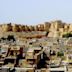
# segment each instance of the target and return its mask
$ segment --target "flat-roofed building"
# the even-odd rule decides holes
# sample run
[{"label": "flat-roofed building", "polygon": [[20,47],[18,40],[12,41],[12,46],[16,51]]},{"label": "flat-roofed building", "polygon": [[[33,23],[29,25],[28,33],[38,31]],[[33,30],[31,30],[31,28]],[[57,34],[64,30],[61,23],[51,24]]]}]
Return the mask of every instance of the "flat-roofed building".
[{"label": "flat-roofed building", "polygon": [[31,48],[29,48],[26,54],[26,59],[34,59],[34,50]]},{"label": "flat-roofed building", "polygon": [[21,68],[15,67],[16,72],[34,72],[36,70],[33,68]]},{"label": "flat-roofed building", "polygon": [[49,68],[47,69],[51,72],[67,72],[67,69],[65,65],[64,67],[60,67],[54,68]]}]

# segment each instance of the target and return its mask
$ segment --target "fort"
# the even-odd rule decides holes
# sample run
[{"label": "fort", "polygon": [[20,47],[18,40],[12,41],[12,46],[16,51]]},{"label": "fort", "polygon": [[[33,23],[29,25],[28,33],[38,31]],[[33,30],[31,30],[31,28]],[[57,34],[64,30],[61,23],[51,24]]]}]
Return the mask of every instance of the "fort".
[{"label": "fort", "polygon": [[1,24],[0,27],[0,72],[72,72],[72,24],[68,24],[61,21],[62,20],[56,20],[58,21],[45,22],[44,24],[40,24],[31,26],[19,24],[7,23],[9,24]]},{"label": "fort", "polygon": [[[29,25],[15,24],[10,23],[6,24],[1,24],[0,27],[0,32],[4,33],[7,32],[36,32],[34,33],[39,32],[48,32],[47,35],[47,37],[62,37],[63,34],[68,33],[72,33],[72,24],[68,24],[64,22],[63,22],[60,20],[55,20],[57,21],[45,22],[42,24],[33,25],[32,27],[32,25],[28,26]],[[37,37],[37,35],[35,35],[31,36],[33,37]],[[42,36],[40,35],[38,35],[38,36]]]}]

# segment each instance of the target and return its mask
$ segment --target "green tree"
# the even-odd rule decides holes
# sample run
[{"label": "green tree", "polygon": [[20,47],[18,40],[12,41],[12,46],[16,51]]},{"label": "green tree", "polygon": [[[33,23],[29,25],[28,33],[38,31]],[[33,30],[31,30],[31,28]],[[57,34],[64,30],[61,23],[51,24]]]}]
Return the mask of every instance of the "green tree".
[{"label": "green tree", "polygon": [[64,56],[64,53],[61,51],[59,51],[57,54],[57,56],[61,56],[59,57]]},{"label": "green tree", "polygon": [[63,34],[63,36],[61,37],[66,38],[72,37],[72,33],[65,33],[67,34]]}]

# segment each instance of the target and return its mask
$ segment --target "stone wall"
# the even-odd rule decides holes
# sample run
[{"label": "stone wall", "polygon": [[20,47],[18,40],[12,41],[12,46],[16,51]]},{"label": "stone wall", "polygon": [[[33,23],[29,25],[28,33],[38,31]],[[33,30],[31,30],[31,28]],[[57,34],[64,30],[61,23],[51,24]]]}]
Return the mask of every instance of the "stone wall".
[{"label": "stone wall", "polygon": [[63,33],[71,32],[72,34],[72,24],[63,23],[61,20],[57,20],[57,21],[46,22],[42,24],[40,24],[33,26],[32,25],[30,26],[18,24],[10,24],[12,23],[4,24],[0,25],[0,32],[6,32],[10,31],[15,32],[21,32],[34,31],[44,31],[49,32],[48,35],[48,37],[59,37],[60,36],[61,37]]}]

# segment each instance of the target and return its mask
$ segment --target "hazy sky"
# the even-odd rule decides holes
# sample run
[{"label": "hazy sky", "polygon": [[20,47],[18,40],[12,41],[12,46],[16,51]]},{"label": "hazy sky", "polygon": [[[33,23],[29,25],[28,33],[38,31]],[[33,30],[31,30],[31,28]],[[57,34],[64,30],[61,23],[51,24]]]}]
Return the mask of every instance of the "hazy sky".
[{"label": "hazy sky", "polygon": [[58,19],[59,20],[60,19],[64,21],[65,22],[72,22],[72,0],[0,0],[0,23],[6,23],[10,22],[15,23],[30,24],[28,25],[32,24],[36,24],[41,23],[47,21],[55,20]]}]

